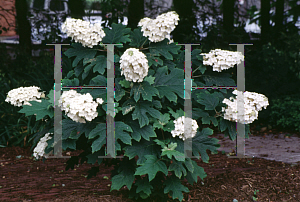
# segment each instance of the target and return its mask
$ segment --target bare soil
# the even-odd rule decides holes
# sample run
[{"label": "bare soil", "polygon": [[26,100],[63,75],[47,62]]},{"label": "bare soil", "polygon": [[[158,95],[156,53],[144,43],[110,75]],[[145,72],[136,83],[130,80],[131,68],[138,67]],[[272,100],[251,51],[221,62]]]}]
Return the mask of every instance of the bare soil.
[{"label": "bare soil", "polygon": [[[65,171],[66,163],[67,159],[47,159],[44,164],[41,160],[37,161],[33,160],[31,156],[30,148],[11,147],[7,148],[0,148],[0,201],[46,201],[50,202],[59,201],[101,201],[110,202],[114,201],[135,202],[128,198],[128,190],[125,186],[119,191],[110,191],[111,180],[110,173],[114,166],[108,167],[103,164],[100,165],[100,171],[97,176],[88,180],[86,177],[92,165],[85,163],[71,170]],[[209,157],[209,164],[204,163],[201,159],[196,161],[199,166],[203,167],[208,176],[203,181],[198,177],[198,182],[191,186],[185,179],[182,183],[189,188],[190,192],[184,194],[184,201],[220,201],[231,202],[236,198],[239,202],[254,201],[269,201],[267,202],[291,201],[300,202],[300,165],[293,165],[261,158],[241,159],[228,158],[228,156],[220,151],[216,155],[207,150]],[[72,156],[80,154],[80,151],[67,153]],[[251,132],[262,135],[267,132],[261,133],[254,130],[253,125]],[[150,198],[152,199],[142,201],[159,201],[159,199]],[[170,198],[169,202],[177,201]],[[62,155],[68,155],[65,150]],[[255,195],[254,190],[260,190]],[[105,175],[110,179],[103,179]],[[279,131],[273,130],[273,134]],[[20,155],[22,158],[15,158]]]}]

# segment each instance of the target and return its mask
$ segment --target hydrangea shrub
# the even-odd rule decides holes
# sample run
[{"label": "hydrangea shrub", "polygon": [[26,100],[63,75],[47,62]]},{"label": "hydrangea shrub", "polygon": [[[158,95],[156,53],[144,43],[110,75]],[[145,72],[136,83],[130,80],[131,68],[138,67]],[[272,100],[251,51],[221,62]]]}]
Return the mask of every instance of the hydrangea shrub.
[{"label": "hydrangea shrub", "polygon": [[[65,113],[62,122],[62,149],[85,150],[78,156],[73,156],[68,160],[66,169],[74,169],[74,165],[85,162],[94,165],[89,172],[88,178],[95,176],[99,170],[98,165],[103,162],[107,164],[112,162],[115,166],[111,176],[111,190],[119,190],[125,186],[130,190],[130,197],[139,200],[157,195],[161,199],[169,195],[174,199],[183,200],[183,192],[189,192],[188,188],[181,183],[185,178],[190,184],[197,183],[199,176],[202,180],[207,176],[203,168],[197,165],[193,158],[186,158],[184,154],[184,141],[192,138],[192,148],[188,148],[196,159],[201,159],[205,164],[209,162],[208,150],[215,154],[220,146],[217,139],[208,137],[214,133],[212,129],[202,127],[206,124],[218,126],[219,130],[234,140],[236,136],[236,122],[247,124],[257,118],[257,112],[269,104],[265,96],[253,93],[244,93],[247,100],[241,100],[238,96],[227,99],[232,93],[226,89],[197,89],[192,91],[192,124],[187,135],[184,129],[185,114],[183,110],[184,106],[184,70],[185,52],[182,48],[171,41],[170,34],[177,24],[179,17],[174,11],[160,16],[153,20],[145,18],[140,21],[138,28],[132,30],[121,24],[112,24],[112,29],[106,28],[102,31],[91,32],[89,24],[74,20],[67,20],[64,25],[68,34],[80,43],[75,43],[64,53],[70,60],[73,68],[62,81],[62,86],[77,86],[77,90],[65,90],[60,97],[60,107]],[[237,86],[229,74],[219,72],[232,67],[245,59],[241,53],[231,53],[227,51],[217,50],[212,54],[205,54],[204,65],[200,48],[192,50],[192,68],[202,75],[192,80],[193,87],[216,86]],[[116,46],[114,51],[115,73],[115,109],[114,113],[115,129],[115,152],[117,156],[124,156],[120,159],[109,159],[97,158],[106,154],[106,132],[107,90],[102,88],[86,88],[82,89],[78,86],[102,86],[107,87],[107,50],[105,44],[122,44],[122,46]],[[54,93],[52,89],[46,97],[39,102],[33,100],[29,101],[33,106],[24,106],[19,112],[27,116],[36,114],[38,120],[45,117],[49,119],[44,130],[34,135],[35,142],[33,146],[40,140],[34,151],[36,158],[52,150],[55,144],[49,134],[54,133],[53,121]],[[244,117],[235,115],[237,111],[236,104],[238,100],[244,104],[246,112]],[[205,74],[207,68],[206,64],[214,67],[215,74]],[[248,136],[250,126],[246,125],[246,139]],[[240,95],[237,90],[232,94]],[[24,95],[22,99],[28,100]],[[75,28],[82,25],[80,29]]]}]

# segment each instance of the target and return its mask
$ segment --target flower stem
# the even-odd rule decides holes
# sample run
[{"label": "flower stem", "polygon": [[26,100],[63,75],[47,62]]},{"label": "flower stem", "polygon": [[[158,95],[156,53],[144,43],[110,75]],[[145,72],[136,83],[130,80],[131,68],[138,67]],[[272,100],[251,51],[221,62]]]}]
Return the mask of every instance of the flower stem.
[{"label": "flower stem", "polygon": [[143,46],[147,40],[147,37],[146,39],[141,46],[140,49],[140,51],[142,47],[143,49]]},{"label": "flower stem", "polygon": [[203,75],[199,75],[197,76],[193,76],[193,78],[205,76]]},{"label": "flower stem", "polygon": [[163,129],[161,128],[163,139],[165,140],[164,136]]}]

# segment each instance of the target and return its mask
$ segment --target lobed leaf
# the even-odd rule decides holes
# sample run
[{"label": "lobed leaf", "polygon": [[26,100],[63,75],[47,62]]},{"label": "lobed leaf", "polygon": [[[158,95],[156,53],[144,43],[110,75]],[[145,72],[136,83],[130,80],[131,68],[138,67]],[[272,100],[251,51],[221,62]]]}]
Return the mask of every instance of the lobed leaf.
[{"label": "lobed leaf", "polygon": [[168,177],[164,183],[165,186],[164,191],[165,194],[169,192],[173,199],[179,199],[181,201],[183,200],[183,196],[182,192],[184,192],[188,193],[189,191],[189,189],[181,184],[181,183],[180,179],[179,179],[172,175],[173,176]]},{"label": "lobed leaf", "polygon": [[149,119],[146,113],[150,114],[153,117],[159,119],[159,118],[161,114],[159,111],[153,108],[152,107],[152,103],[151,103],[148,101],[141,101],[137,103],[136,103],[134,111],[132,115],[132,119],[134,120],[138,119],[140,126],[141,127],[142,127],[149,124]]},{"label": "lobed leaf", "polygon": [[148,174],[149,182],[153,180],[155,177],[157,172],[161,171],[162,172],[167,176],[168,172],[168,170],[164,162],[158,159],[157,158],[156,156],[152,155],[145,155],[146,159],[147,159],[142,166],[138,167],[135,173],[135,175],[143,175]]},{"label": "lobed leaf", "polygon": [[139,27],[137,28],[132,31],[131,31],[130,35],[131,43],[129,45],[132,47],[139,48],[143,46],[141,45],[145,45],[149,44],[149,41],[147,37],[143,36],[143,34],[141,30],[141,27]]},{"label": "lobed leaf", "polygon": [[134,100],[137,102],[140,98],[141,94],[143,98],[145,100],[147,100],[152,101],[152,97],[153,97],[159,94],[158,90],[154,87],[149,84],[149,82],[145,81],[142,82],[137,84],[135,83],[131,89],[130,96],[134,95]]},{"label": "lobed leaf", "polygon": [[149,47],[151,55],[152,54],[157,55],[161,55],[165,57],[165,58],[169,60],[173,60],[173,57],[171,53],[176,54],[177,54],[181,47],[174,44],[175,43],[168,44],[169,40],[167,39],[165,39],[161,42],[155,43],[151,43]]},{"label": "lobed leaf", "polygon": [[48,106],[50,105],[49,101],[42,99],[42,102],[32,101],[27,101],[33,106],[26,105],[22,105],[22,109],[17,113],[25,113],[25,116],[35,115],[36,113],[36,121],[43,119],[47,114],[51,119],[54,116],[53,111],[49,110],[48,111]]},{"label": "lobed leaf", "polygon": [[[131,42],[130,36],[129,34],[131,30],[130,28],[126,28],[126,25],[124,25],[120,23],[119,24],[113,23],[112,25],[112,29],[104,28],[104,31],[106,35],[102,40],[102,43],[107,44],[123,44],[127,42]],[[123,45],[121,46],[115,46],[118,47],[122,47]]]},{"label": "lobed leaf", "polygon": [[[163,98],[164,96],[170,101],[177,102],[177,98],[176,94],[180,96],[183,100],[184,98],[184,74],[183,76],[184,71],[176,68],[168,75],[166,75],[168,70],[168,69],[165,65],[164,67],[158,68],[158,69],[155,75],[155,82],[153,85],[159,92],[159,98]],[[178,82],[181,81],[183,82]]]},{"label": "lobed leaf", "polygon": [[68,58],[76,56],[72,64],[73,67],[77,66],[80,60],[81,61],[83,59],[89,60],[94,58],[97,52],[97,50],[92,49],[84,47],[79,43],[72,43],[72,48],[70,48],[66,51],[64,53]]}]

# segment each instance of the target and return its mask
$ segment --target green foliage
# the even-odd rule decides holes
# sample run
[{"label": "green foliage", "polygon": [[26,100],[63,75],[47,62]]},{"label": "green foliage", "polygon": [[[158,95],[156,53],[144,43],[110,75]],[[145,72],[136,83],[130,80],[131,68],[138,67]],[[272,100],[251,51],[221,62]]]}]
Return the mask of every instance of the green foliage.
[{"label": "green foliage", "polygon": [[296,131],[300,131],[300,96],[298,95],[294,95],[296,96],[292,96],[282,97],[277,99],[271,100],[270,106],[272,111],[271,114],[270,123],[271,123],[282,128]]},{"label": "green foliage", "polygon": [[149,40],[145,37],[143,35],[141,31],[141,27],[137,27],[139,28],[133,30],[132,32],[131,30],[130,40],[131,38],[131,43],[129,45],[133,47],[138,48],[142,47],[143,45],[147,45],[149,44]]},{"label": "green foliage", "polygon": [[[29,101],[29,102],[32,106],[27,105],[23,105],[23,108],[18,112],[21,113],[25,113],[26,116],[32,115],[36,114],[36,120],[40,120],[46,116],[48,115],[51,119],[54,115],[53,114],[53,110],[51,111],[49,111],[49,102],[45,100],[42,100],[42,102],[33,101]],[[37,112],[39,113],[36,113]]]},{"label": "green foliage", "polygon": [[163,56],[167,59],[169,60],[173,60],[173,57],[171,53],[176,54],[177,54],[180,48],[180,46],[178,46],[173,43],[167,45],[168,41],[168,39],[166,39],[159,43],[154,43],[150,44],[149,49],[150,49],[150,53],[154,55],[159,56],[159,55]]},{"label": "green foliage", "polygon": [[180,199],[178,200],[182,201],[183,197],[182,191],[183,192],[189,193],[189,189],[181,184],[181,181],[176,177],[172,175],[173,176],[168,177],[164,183],[165,186],[164,193],[172,193],[169,195],[171,195],[173,199]]},{"label": "green foliage", "polygon": [[[131,42],[130,35],[127,34],[130,33],[130,28],[126,28],[125,29],[126,25],[118,24],[113,23],[112,25],[112,29],[105,28],[104,30],[106,35],[106,36],[103,38],[102,43],[107,44],[122,44],[127,42]],[[116,46],[119,47],[123,47],[121,46]]]},{"label": "green foliage", "polygon": [[91,61],[95,56],[97,52],[97,51],[93,49],[87,49],[84,47],[79,43],[72,43],[72,47],[74,48],[70,48],[66,51],[64,53],[68,58],[76,56],[75,57],[74,61],[73,59],[72,67],[76,67],[81,60],[84,59],[86,61]]},{"label": "green foliage", "polygon": [[149,182],[154,179],[155,176],[157,172],[162,171],[167,177],[168,171],[167,167],[163,161],[159,160],[156,156],[152,155],[145,155],[146,160],[147,159],[143,164],[139,164],[142,165],[136,169],[135,175],[143,175],[147,174],[149,179]]},{"label": "green foliage", "polygon": [[[164,96],[170,101],[177,102],[177,95],[181,97],[182,98],[184,98],[184,82],[182,79],[184,75],[184,71],[176,68],[171,71],[171,73],[166,75],[168,69],[166,66],[159,68],[154,76],[156,77],[155,82],[153,85],[159,92],[159,97],[160,99],[164,97]],[[177,82],[181,80],[183,82]]]},{"label": "green foliage", "polygon": [[0,67],[0,115],[0,146],[19,146],[21,147],[34,145],[36,143],[32,141],[37,137],[33,134],[43,129],[45,125],[42,120],[36,120],[34,115],[28,116],[26,117],[24,113],[18,113],[21,107],[16,107],[5,101],[6,98],[9,91],[21,87],[38,86],[47,94],[53,87],[53,56],[52,56],[46,52],[40,51],[41,58],[27,58],[27,62],[25,64],[22,57],[18,57],[23,53],[17,51],[16,54],[17,58],[13,59],[9,56],[5,47],[1,45],[0,48],[1,53],[0,60],[1,60]]}]

